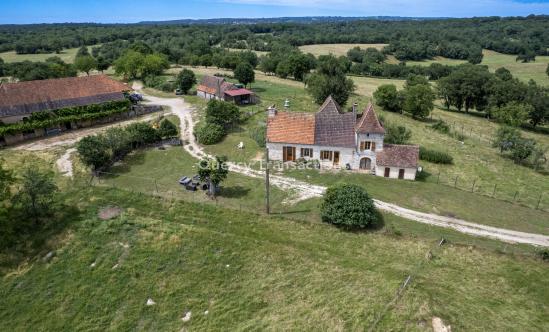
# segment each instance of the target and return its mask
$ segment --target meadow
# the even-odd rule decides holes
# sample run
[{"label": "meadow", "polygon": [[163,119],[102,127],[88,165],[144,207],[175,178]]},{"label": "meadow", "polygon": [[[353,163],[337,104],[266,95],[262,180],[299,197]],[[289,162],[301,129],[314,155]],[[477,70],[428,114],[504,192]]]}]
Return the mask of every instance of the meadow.
[{"label": "meadow", "polygon": [[347,51],[355,47],[359,47],[363,49],[370,48],[375,48],[380,50],[389,44],[314,44],[312,45],[308,45],[300,46],[299,49],[304,53],[310,53],[316,56],[332,54],[336,56],[346,55]]},{"label": "meadow", "polygon": [[[64,62],[69,63],[73,63],[77,52],[79,48],[72,48],[68,49],[63,49],[59,54],[55,53],[29,54],[18,54],[14,51],[9,51],[0,53],[0,57],[7,63],[27,61],[37,62],[44,61],[48,58],[56,56],[61,58]],[[93,46],[88,46],[88,49],[91,53],[92,48],[99,46],[97,45]]]}]

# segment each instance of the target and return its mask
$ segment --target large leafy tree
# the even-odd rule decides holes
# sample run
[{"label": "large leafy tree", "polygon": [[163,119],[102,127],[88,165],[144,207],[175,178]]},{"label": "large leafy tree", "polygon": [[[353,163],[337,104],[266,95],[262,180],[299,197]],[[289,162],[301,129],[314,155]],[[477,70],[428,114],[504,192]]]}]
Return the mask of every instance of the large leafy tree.
[{"label": "large leafy tree", "polygon": [[215,197],[219,189],[219,184],[227,178],[229,172],[229,168],[227,162],[227,158],[224,156],[216,156],[215,159],[208,158],[202,159],[199,163],[198,175],[202,181],[207,181],[209,185],[208,193],[211,197]]},{"label": "large leafy tree", "polygon": [[75,59],[74,65],[76,69],[82,72],[84,72],[89,76],[90,71],[97,68],[98,63],[97,62],[95,58],[94,58],[90,55],[85,55],[83,56],[77,56]]},{"label": "large leafy tree", "polygon": [[213,123],[226,128],[240,121],[240,111],[237,106],[232,103],[216,100],[210,100],[207,105],[206,111],[206,115],[205,119],[207,123]]},{"label": "large leafy tree", "polygon": [[343,184],[327,188],[321,207],[321,213],[322,221],[346,228],[364,228],[372,225],[379,221],[379,215],[375,208],[374,203],[364,188],[354,184]]},{"label": "large leafy tree", "polygon": [[487,105],[488,90],[487,92],[488,84],[492,76],[488,71],[487,67],[467,64],[461,65],[448,76],[438,80],[437,84],[440,97],[444,99],[446,107],[453,106],[460,110],[465,109],[466,112],[473,108],[483,112]]},{"label": "large leafy tree", "polygon": [[534,110],[534,109],[531,105],[512,101],[500,107],[494,108],[491,112],[496,119],[505,124],[511,126],[518,127],[527,120],[529,116]]},{"label": "large leafy tree", "polygon": [[81,139],[77,144],[77,150],[80,158],[83,163],[89,167],[91,167],[93,172],[95,173],[99,171],[109,164],[111,159],[111,156],[108,150],[108,146],[102,136],[98,135],[96,136],[87,136]]},{"label": "large leafy tree", "polygon": [[346,67],[339,59],[332,55],[328,56],[320,56],[318,64],[317,71],[307,78],[307,89],[317,104],[322,104],[330,94],[340,105],[345,105],[351,94],[356,89],[353,81],[345,76]]},{"label": "large leafy tree", "polygon": [[392,124],[385,125],[386,133],[384,137],[384,142],[391,144],[404,144],[408,143],[411,138],[412,134],[411,130],[408,129],[404,126],[400,126]]},{"label": "large leafy tree", "polygon": [[234,71],[234,76],[238,81],[246,86],[251,83],[255,82],[255,73],[253,68],[249,63],[245,62],[240,62],[242,63],[238,64]]},{"label": "large leafy tree", "polygon": [[430,86],[425,84],[417,84],[419,85],[408,86],[404,91],[404,97],[403,110],[411,114],[413,118],[427,118],[434,107],[435,96]]},{"label": "large leafy tree", "polygon": [[188,92],[197,81],[194,72],[188,69],[184,69],[177,75],[176,80],[176,84],[179,89],[184,93],[187,94]]},{"label": "large leafy tree", "polygon": [[403,97],[401,93],[398,92],[396,86],[392,84],[385,84],[380,86],[379,86],[377,90],[373,93],[377,105],[381,106],[384,110],[394,112],[401,112],[402,108]]}]

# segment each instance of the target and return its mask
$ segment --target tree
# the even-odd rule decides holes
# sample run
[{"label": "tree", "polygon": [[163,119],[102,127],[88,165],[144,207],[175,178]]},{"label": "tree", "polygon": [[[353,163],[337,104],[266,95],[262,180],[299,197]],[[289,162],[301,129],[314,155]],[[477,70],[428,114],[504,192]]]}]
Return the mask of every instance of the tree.
[{"label": "tree", "polygon": [[403,96],[397,90],[396,86],[392,84],[386,84],[379,86],[377,90],[373,94],[377,105],[381,106],[384,110],[394,112],[401,112],[402,108]]},{"label": "tree", "polygon": [[255,73],[253,68],[249,63],[245,62],[240,62],[242,63],[238,64],[234,71],[234,76],[238,81],[246,86],[250,83],[254,82],[255,80]]},{"label": "tree", "polygon": [[404,90],[404,97],[403,110],[411,114],[413,118],[427,118],[434,107],[435,96],[430,86],[428,85],[419,84],[409,87]]},{"label": "tree", "polygon": [[102,136],[97,135],[95,136],[87,136],[81,139],[77,144],[77,151],[79,155],[81,161],[87,166],[92,168],[92,172],[95,174],[106,166],[110,164],[111,157],[108,150],[108,146]]},{"label": "tree", "polygon": [[91,55],[90,54],[87,46],[84,45],[79,48],[77,52],[76,57],[87,56]]},{"label": "tree", "polygon": [[206,108],[206,112],[205,119],[207,123],[213,123],[226,128],[240,121],[240,111],[236,105],[224,101],[214,100],[209,101]]},{"label": "tree", "polygon": [[529,116],[530,123],[535,127],[538,125],[541,125],[549,121],[549,89],[538,86],[532,79],[528,84],[524,101],[532,106]]},{"label": "tree", "polygon": [[375,208],[373,200],[369,196],[367,192],[360,186],[353,184],[342,184],[327,188],[321,207],[321,213],[322,221],[346,228],[363,228],[375,224],[379,219],[379,214]]},{"label": "tree", "polygon": [[176,125],[168,119],[166,118],[160,122],[159,132],[160,136],[164,138],[171,137],[176,137],[178,133],[178,130]]},{"label": "tree", "polygon": [[449,75],[438,80],[437,82],[438,92],[447,107],[454,106],[460,111],[464,108],[467,113],[472,107],[482,112],[486,108],[488,92],[487,93],[488,83],[492,77],[486,66],[476,66],[469,64],[465,64],[459,66]]},{"label": "tree", "polygon": [[187,94],[190,89],[191,89],[193,85],[197,83],[196,77],[193,71],[192,71],[188,69],[184,69],[177,75],[176,80],[176,84],[179,89],[184,93]]},{"label": "tree", "polygon": [[504,81],[509,81],[513,79],[513,77],[510,71],[502,66],[495,71],[495,76]]},{"label": "tree", "polygon": [[405,83],[405,88],[410,87],[421,84],[424,85],[428,85],[429,83],[426,77],[421,75],[418,75],[412,74],[408,76]]},{"label": "tree", "polygon": [[130,134],[132,143],[133,143],[134,147],[138,147],[147,144],[153,143],[159,140],[160,136],[158,131],[149,124],[144,122],[136,122],[138,123],[133,123],[127,126],[126,129]]},{"label": "tree", "polygon": [[215,159],[205,158],[200,161],[198,167],[198,174],[201,181],[207,181],[209,185],[208,193],[213,199],[219,190],[220,183],[226,179],[229,171],[229,168],[227,162],[227,158],[224,156],[216,156]]},{"label": "tree", "polygon": [[546,68],[546,71],[545,71],[548,77],[549,75],[549,63]]},{"label": "tree", "polygon": [[521,139],[521,135],[519,131],[515,128],[507,126],[502,126],[497,130],[495,139],[493,143],[493,147],[499,148],[501,154],[502,152],[512,149],[515,144]]},{"label": "tree", "polygon": [[386,133],[384,137],[384,142],[390,144],[404,144],[408,143],[411,138],[412,131],[403,126],[399,126],[390,124],[385,126]]},{"label": "tree", "polygon": [[24,169],[21,179],[21,186],[15,198],[15,200],[22,209],[24,216],[34,220],[35,224],[38,224],[40,217],[48,215],[51,211],[55,193],[58,189],[54,182],[53,173],[49,172],[43,172],[32,166]]},{"label": "tree", "polygon": [[536,141],[529,139],[521,138],[515,142],[511,149],[511,157],[515,163],[520,164],[524,162],[528,158],[532,155],[536,148]]},{"label": "tree", "polygon": [[97,70],[103,73],[103,71],[108,69],[110,67],[110,63],[104,58],[101,56],[100,56],[96,58],[97,64],[96,66]]},{"label": "tree", "polygon": [[154,76],[162,74],[164,70],[169,68],[169,62],[166,56],[162,54],[156,53],[148,54],[144,57],[142,65],[140,69],[141,77],[145,77],[150,75]]},{"label": "tree", "polygon": [[317,71],[309,76],[307,80],[307,90],[312,96],[316,103],[321,104],[325,101],[327,97],[331,95],[341,106],[345,105],[351,93],[355,90],[355,86],[353,80],[346,77],[344,65],[340,60],[332,55],[327,56],[320,56],[319,58]]},{"label": "tree", "polygon": [[144,61],[144,56],[140,53],[132,50],[128,50],[120,57],[114,62],[115,72],[118,75],[122,75],[128,79],[134,79],[140,76]]},{"label": "tree", "polygon": [[97,68],[97,61],[90,55],[86,55],[82,56],[77,56],[75,59],[74,65],[77,70],[84,72],[89,76],[89,72],[93,69]]},{"label": "tree", "polygon": [[534,110],[532,106],[528,104],[525,104],[514,101],[512,101],[499,108],[494,108],[491,112],[496,119],[505,124],[511,126],[518,127],[528,119],[529,114],[531,114]]}]

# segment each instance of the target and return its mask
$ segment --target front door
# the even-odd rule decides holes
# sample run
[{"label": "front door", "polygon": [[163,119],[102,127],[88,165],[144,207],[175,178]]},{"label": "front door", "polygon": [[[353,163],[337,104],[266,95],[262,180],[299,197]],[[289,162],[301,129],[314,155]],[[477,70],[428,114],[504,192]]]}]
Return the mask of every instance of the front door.
[{"label": "front door", "polygon": [[335,165],[339,165],[339,161],[340,161],[339,159],[340,155],[339,151],[334,151],[333,160],[333,164]]},{"label": "front door", "polygon": [[360,160],[360,164],[359,166],[361,170],[371,170],[371,159],[369,158],[363,158]]},{"label": "front door", "polygon": [[295,161],[296,152],[296,148],[294,147],[283,147],[283,162],[290,161]]},{"label": "front door", "polygon": [[384,177],[389,177],[390,175],[390,168],[386,167],[384,171]]},{"label": "front door", "polygon": [[405,171],[404,169],[399,169],[399,173],[398,178],[400,179],[404,179],[404,175]]}]

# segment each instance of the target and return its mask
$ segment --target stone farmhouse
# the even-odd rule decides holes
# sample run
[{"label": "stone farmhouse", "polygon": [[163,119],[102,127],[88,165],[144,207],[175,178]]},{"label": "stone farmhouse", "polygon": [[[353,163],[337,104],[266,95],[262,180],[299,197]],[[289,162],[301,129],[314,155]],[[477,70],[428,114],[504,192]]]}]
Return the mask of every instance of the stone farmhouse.
[{"label": "stone farmhouse", "polygon": [[279,111],[272,107],[268,109],[267,132],[267,145],[270,159],[285,162],[293,162],[300,158],[307,160],[319,160],[323,168],[344,168],[385,177],[411,180],[415,180],[418,165],[419,153],[419,147],[415,145],[402,145],[384,144],[385,129],[379,121],[372,105],[368,106],[361,115],[357,115],[357,105],[353,106],[353,111],[344,113],[334,99],[330,96],[326,100],[317,113],[306,113]]},{"label": "stone farmhouse", "polygon": [[197,88],[197,96],[208,100],[212,99],[221,100],[229,102],[233,102],[238,105],[253,104],[257,102],[257,97],[253,92],[226,81],[224,78],[213,76],[204,76]]}]

